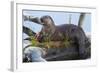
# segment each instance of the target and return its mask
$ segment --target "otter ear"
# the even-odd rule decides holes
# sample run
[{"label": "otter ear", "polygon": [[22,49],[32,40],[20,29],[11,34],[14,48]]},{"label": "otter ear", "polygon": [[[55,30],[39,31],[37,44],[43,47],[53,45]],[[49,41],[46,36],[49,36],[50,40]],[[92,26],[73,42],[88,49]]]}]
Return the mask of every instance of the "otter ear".
[{"label": "otter ear", "polygon": [[40,19],[40,18],[32,16],[26,16],[24,15],[23,17],[24,21],[29,21],[39,24],[43,25],[43,24]]}]

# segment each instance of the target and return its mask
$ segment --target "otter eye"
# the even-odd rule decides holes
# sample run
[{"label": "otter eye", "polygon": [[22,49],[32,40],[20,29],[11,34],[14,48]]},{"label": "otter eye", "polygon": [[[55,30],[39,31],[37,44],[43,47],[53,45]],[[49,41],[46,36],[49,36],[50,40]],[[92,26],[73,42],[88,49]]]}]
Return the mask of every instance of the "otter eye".
[{"label": "otter eye", "polygon": [[46,26],[48,26],[44,23],[41,25]]}]

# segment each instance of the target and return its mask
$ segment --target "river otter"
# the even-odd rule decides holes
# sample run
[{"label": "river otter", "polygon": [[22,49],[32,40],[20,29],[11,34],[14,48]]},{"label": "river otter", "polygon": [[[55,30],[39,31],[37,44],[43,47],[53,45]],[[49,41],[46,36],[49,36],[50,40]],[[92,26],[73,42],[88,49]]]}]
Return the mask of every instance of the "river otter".
[{"label": "river otter", "polygon": [[91,47],[90,46],[91,44],[88,40],[82,28],[79,26],[72,24],[62,24],[58,26],[56,25],[55,24],[53,20],[50,16],[46,15],[47,16],[42,16],[41,18],[33,17],[25,17],[29,19],[28,20],[39,24],[43,25],[43,27],[41,31],[40,31],[38,35],[40,36],[37,37],[39,42],[44,42],[44,39],[48,37],[50,41],[64,41],[66,39],[73,41],[71,44],[71,47],[68,47],[71,48],[72,46],[72,48],[76,49],[72,51],[74,51],[77,50],[79,58],[77,59],[85,59],[90,58],[91,54],[91,49],[90,51]]}]

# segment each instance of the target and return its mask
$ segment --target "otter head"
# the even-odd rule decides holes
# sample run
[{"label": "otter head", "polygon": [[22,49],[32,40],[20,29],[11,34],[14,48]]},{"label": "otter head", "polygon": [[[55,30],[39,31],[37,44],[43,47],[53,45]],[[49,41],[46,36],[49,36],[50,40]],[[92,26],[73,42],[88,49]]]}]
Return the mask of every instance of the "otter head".
[{"label": "otter head", "polygon": [[43,24],[43,26],[51,27],[55,25],[53,20],[50,16],[46,15],[47,16],[42,16],[41,19],[40,19]]},{"label": "otter head", "polygon": [[46,32],[49,33],[47,32],[51,33],[49,32],[53,33],[55,29],[55,24],[52,18],[50,17],[52,16],[45,15],[47,16],[42,16],[40,19],[43,26],[43,30],[42,28],[43,32]]},{"label": "otter head", "polygon": [[50,16],[46,15],[47,16],[42,16],[40,19],[41,22],[43,26],[42,30],[40,32],[40,36],[38,37],[41,37],[40,40],[45,40],[45,38],[50,37],[55,31],[55,25],[53,20]]}]

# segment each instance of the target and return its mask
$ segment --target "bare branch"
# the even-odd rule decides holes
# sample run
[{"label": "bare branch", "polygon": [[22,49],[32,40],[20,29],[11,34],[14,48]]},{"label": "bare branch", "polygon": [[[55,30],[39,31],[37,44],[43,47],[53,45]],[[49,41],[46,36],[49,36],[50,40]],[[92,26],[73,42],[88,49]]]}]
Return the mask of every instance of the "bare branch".
[{"label": "bare branch", "polygon": [[25,16],[24,14],[23,19],[24,17],[24,21],[30,21],[38,24],[42,24],[42,21],[41,23],[40,18],[32,16]]}]

